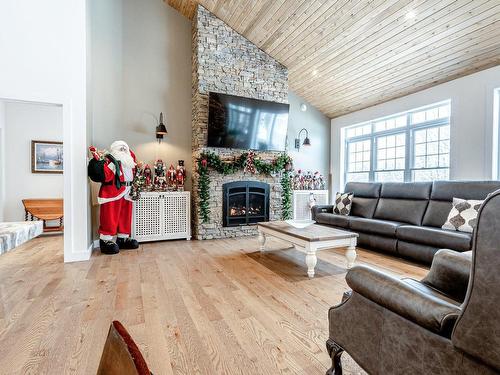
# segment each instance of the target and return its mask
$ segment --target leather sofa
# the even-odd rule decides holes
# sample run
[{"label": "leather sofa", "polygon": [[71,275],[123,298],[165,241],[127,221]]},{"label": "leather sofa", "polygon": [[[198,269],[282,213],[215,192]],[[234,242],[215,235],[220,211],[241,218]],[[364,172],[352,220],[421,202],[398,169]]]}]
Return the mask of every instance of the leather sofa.
[{"label": "leather sofa", "polygon": [[376,250],[430,264],[434,255],[439,249],[446,248],[461,252],[470,251],[472,244],[472,234],[441,229],[452,207],[452,201],[454,197],[465,199],[484,200],[488,194],[500,188],[500,181],[436,181],[432,182],[398,183],[347,183],[343,191],[355,193],[350,215],[346,216],[333,214],[333,205],[312,207],[312,217],[317,223],[355,232],[359,234],[358,242],[359,246]]},{"label": "leather sofa", "polygon": [[326,375],[342,374],[341,355],[344,350],[350,354],[356,362],[370,374],[420,374],[496,374],[500,373],[500,294],[500,214],[500,189],[488,197],[480,209],[471,252],[460,253],[445,249],[436,253],[429,274],[422,280],[404,279],[400,280],[386,274],[364,266],[356,266],[347,273],[346,280],[352,290],[345,293],[342,303],[329,309],[329,338],[327,342],[327,349],[333,363]]}]

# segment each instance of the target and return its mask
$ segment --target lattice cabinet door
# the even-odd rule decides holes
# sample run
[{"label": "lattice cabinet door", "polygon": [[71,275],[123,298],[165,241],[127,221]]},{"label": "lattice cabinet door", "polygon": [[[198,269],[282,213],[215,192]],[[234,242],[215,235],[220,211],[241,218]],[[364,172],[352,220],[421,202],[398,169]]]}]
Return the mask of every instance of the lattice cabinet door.
[{"label": "lattice cabinet door", "polygon": [[134,202],[133,217],[133,236],[140,242],[163,240],[184,238],[191,239],[190,216],[190,192],[142,192],[139,201]]},{"label": "lattice cabinet door", "polygon": [[190,197],[189,192],[171,192],[163,195],[162,203],[163,207],[163,223],[164,221],[163,233],[167,239],[180,238],[190,238]]},{"label": "lattice cabinet door", "polygon": [[293,193],[293,218],[296,220],[311,220],[311,198],[315,205],[328,205],[328,190],[295,190]]}]

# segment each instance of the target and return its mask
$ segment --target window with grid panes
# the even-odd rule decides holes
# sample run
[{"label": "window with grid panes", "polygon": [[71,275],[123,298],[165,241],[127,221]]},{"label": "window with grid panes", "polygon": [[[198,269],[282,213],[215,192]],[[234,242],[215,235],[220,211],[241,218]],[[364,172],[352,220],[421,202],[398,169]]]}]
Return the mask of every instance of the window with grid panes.
[{"label": "window with grid panes", "polygon": [[375,181],[388,182],[444,180],[449,179],[450,139],[450,101],[445,101],[417,109],[349,127],[343,129],[345,142],[344,153],[344,178],[346,182],[353,181]]},{"label": "window with grid panes", "polygon": [[349,181],[364,182],[369,181],[369,177],[371,157],[371,143],[368,139],[355,142],[351,142],[348,144],[347,159],[347,174],[349,177]]}]

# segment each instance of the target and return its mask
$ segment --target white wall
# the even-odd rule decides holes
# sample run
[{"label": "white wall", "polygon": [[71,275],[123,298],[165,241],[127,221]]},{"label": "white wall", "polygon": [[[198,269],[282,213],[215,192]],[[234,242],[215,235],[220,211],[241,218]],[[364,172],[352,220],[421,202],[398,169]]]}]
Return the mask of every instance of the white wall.
[{"label": "white wall", "polygon": [[[191,171],[191,25],[189,20],[160,0],[147,0],[139,2],[134,0],[91,0],[92,26],[92,98],[93,118],[92,141],[98,148],[108,148],[111,143],[119,138],[125,140],[135,152],[139,159],[150,164],[160,157],[168,164],[176,165],[179,159],[185,160],[186,170]],[[164,112],[164,119],[169,133],[160,146],[156,140],[155,135],[156,122],[160,112]],[[190,177],[186,186],[190,188]]]},{"label": "white wall", "polygon": [[[187,170],[191,170],[191,24],[186,18],[160,0],[147,0],[139,2],[132,0],[91,0],[92,48],[92,143],[101,148],[108,147],[112,141],[121,138],[129,143],[141,161],[152,162],[159,157],[175,166],[178,159],[185,159]],[[327,177],[329,172],[329,146],[330,123],[329,119],[291,91],[289,97],[290,106],[289,139],[289,151],[294,160],[295,167],[314,171],[318,170]],[[163,110],[169,134],[159,147],[154,137],[155,119]],[[313,146],[298,152],[294,149],[294,140],[300,129],[304,127],[308,129]],[[306,112],[299,111],[301,103],[306,103],[308,108]],[[188,177],[188,189],[191,181]]]},{"label": "white wall", "polygon": [[2,168],[5,172],[5,199],[3,207],[4,221],[24,221],[24,210],[21,199],[36,198],[63,198],[63,174],[36,174],[31,172],[31,140],[52,141],[63,141],[62,107],[53,105],[46,105],[26,103],[18,103],[6,102],[5,107],[5,156]]},{"label": "white wall", "polygon": [[0,50],[2,54],[0,61],[0,98],[62,104],[65,148],[64,162],[65,168],[64,182],[65,212],[65,220],[64,257],[65,261],[88,259],[90,242],[87,218],[88,200],[88,189],[86,171],[86,75],[86,0],[48,0],[44,1],[30,0],[1,0],[0,5]]},{"label": "white wall", "polygon": [[[294,162],[294,169],[300,169],[313,172],[318,171],[325,176],[328,182],[330,165],[330,142],[328,142],[330,135],[330,120],[321,112],[293,92],[289,92],[289,102],[290,106],[288,136],[288,151]],[[303,128],[307,128],[311,142],[311,147],[301,147],[298,152],[294,146],[294,141],[299,132]],[[304,113],[299,108],[303,103],[307,105],[307,109]],[[301,135],[302,142],[305,136],[304,131]]]},{"label": "white wall", "polygon": [[500,65],[468,76],[464,77],[394,100],[356,112],[336,118],[331,120],[331,165],[333,177],[333,190],[342,190],[341,183],[341,168],[340,164],[341,144],[340,136],[342,127],[351,125],[408,110],[447,99],[451,99],[451,151],[450,178],[455,180],[472,179],[492,179],[493,143],[493,98],[494,88],[500,87]]}]

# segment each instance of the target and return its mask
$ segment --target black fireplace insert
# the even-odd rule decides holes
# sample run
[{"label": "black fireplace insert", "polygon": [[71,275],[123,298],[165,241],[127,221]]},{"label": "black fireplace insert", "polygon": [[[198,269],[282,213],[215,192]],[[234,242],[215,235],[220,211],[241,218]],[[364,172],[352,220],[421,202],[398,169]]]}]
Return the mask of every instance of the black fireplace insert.
[{"label": "black fireplace insert", "polygon": [[223,184],[223,223],[224,227],[238,226],[255,224],[264,221],[269,221],[269,184],[255,181],[239,181]]}]

